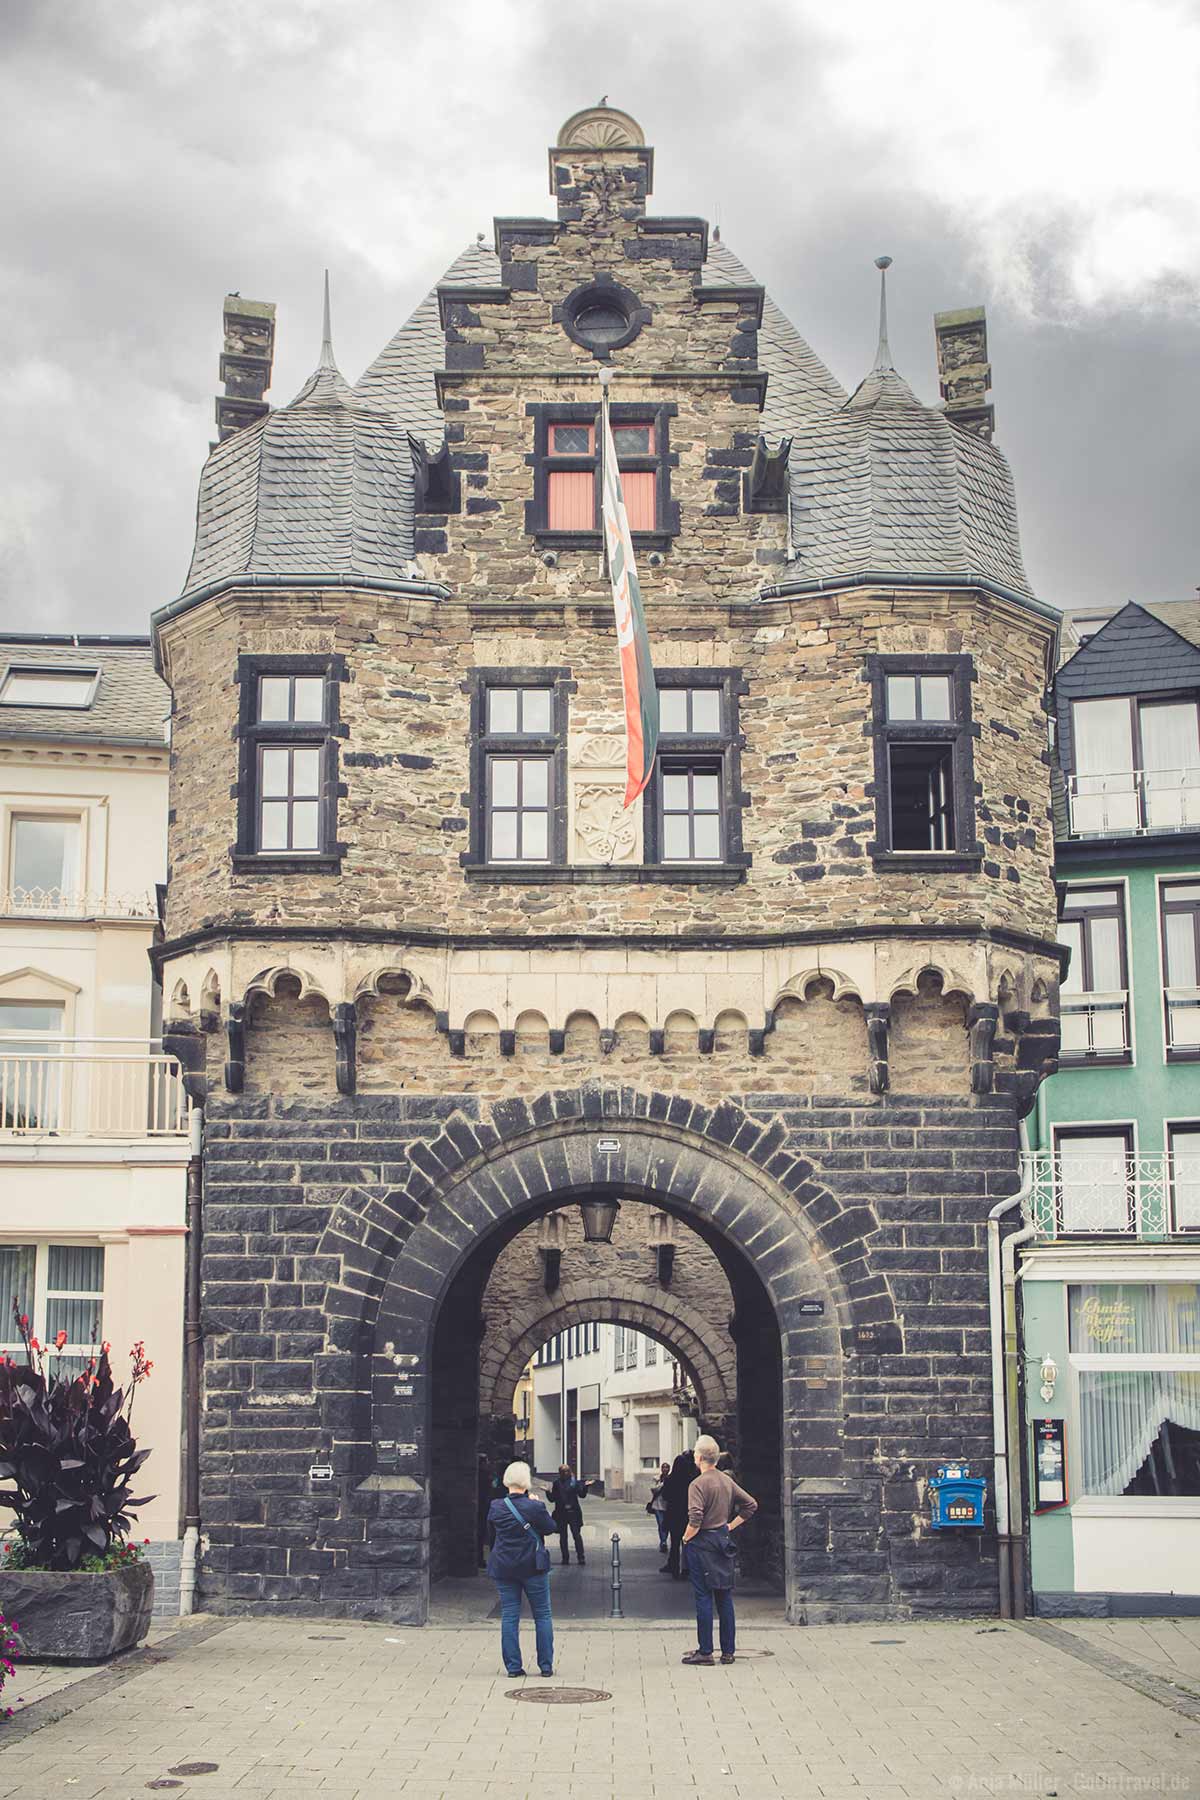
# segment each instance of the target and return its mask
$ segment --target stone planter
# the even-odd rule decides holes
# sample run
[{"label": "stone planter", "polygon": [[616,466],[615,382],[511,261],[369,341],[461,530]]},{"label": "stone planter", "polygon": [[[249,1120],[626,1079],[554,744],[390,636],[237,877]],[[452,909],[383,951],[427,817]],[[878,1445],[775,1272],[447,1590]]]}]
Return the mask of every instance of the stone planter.
[{"label": "stone planter", "polygon": [[101,1662],[135,1646],[146,1636],[151,1620],[154,1589],[153,1569],[146,1563],[140,1562],[101,1573],[10,1570],[0,1575],[0,1610],[6,1620],[17,1620],[18,1656],[23,1660],[86,1663]]}]

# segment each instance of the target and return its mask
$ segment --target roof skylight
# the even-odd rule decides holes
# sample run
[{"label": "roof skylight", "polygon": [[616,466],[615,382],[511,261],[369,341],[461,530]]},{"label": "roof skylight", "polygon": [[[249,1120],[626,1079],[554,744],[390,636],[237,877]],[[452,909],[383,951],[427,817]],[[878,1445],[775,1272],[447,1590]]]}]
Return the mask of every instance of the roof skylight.
[{"label": "roof skylight", "polygon": [[99,670],[95,668],[76,668],[57,666],[10,665],[0,682],[0,705],[57,708],[88,709],[93,702],[99,682]]}]

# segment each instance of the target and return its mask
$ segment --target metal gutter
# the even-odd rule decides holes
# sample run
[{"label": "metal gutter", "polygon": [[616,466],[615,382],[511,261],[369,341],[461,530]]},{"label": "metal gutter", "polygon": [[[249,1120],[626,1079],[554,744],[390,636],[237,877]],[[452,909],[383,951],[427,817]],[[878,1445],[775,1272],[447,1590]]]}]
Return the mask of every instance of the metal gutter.
[{"label": "metal gutter", "polygon": [[[1024,1617],[1024,1572],[1023,1535],[1014,1556],[1011,1445],[1019,1439],[1010,1415],[1012,1382],[1008,1371],[1008,1330],[1009,1268],[1015,1266],[1015,1247],[1035,1233],[1031,1225],[1010,1235],[1001,1246],[1000,1220],[1015,1208],[1022,1208],[1032,1195],[1033,1181],[1030,1174],[1016,1193],[1000,1201],[987,1216],[987,1248],[993,1429],[993,1472],[999,1563],[998,1580],[1000,1617]],[[1021,1124],[1021,1152],[1028,1150],[1024,1120]],[[1019,1497],[1020,1459],[1017,1455],[1018,1517],[1021,1513]],[[1015,1295],[1013,1299],[1013,1329],[1015,1333]]]}]

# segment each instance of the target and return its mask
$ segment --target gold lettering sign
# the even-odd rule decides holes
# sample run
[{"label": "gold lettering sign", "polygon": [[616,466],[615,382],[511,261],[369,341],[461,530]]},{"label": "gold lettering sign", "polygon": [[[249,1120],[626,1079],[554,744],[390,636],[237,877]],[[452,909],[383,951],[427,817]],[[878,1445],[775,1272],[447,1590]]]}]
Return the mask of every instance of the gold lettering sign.
[{"label": "gold lettering sign", "polygon": [[1095,1296],[1088,1296],[1082,1304],[1082,1314],[1085,1331],[1094,1341],[1107,1344],[1124,1342],[1131,1336],[1134,1319],[1134,1308],[1125,1300],[1103,1301]]}]

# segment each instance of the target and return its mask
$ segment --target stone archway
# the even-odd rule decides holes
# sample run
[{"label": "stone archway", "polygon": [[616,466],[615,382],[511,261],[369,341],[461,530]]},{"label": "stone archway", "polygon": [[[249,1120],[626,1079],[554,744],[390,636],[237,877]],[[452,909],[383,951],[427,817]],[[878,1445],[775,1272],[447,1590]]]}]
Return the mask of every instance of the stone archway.
[{"label": "stone archway", "polygon": [[503,1416],[510,1412],[513,1391],[523,1368],[537,1349],[550,1338],[572,1326],[595,1322],[618,1324],[652,1337],[670,1351],[686,1368],[696,1388],[706,1419],[723,1419],[731,1415],[736,1394],[736,1367],[728,1352],[709,1346],[709,1322],[672,1296],[664,1295],[658,1303],[646,1299],[644,1286],[630,1283],[622,1293],[614,1292],[611,1285],[603,1297],[566,1285],[557,1291],[537,1317],[524,1316],[509,1321],[509,1329],[516,1333],[505,1356],[494,1354],[481,1360],[479,1376],[479,1406],[481,1416]]},{"label": "stone archway", "polygon": [[[506,1240],[538,1216],[594,1192],[646,1200],[686,1221],[712,1246],[739,1292],[740,1350],[770,1347],[778,1360],[770,1397],[757,1382],[759,1404],[772,1408],[780,1447],[775,1504],[791,1615],[800,1616],[797,1507],[802,1483],[839,1485],[843,1469],[842,1333],[893,1314],[887,1287],[869,1268],[863,1239],[877,1224],[869,1207],[840,1204],[813,1180],[811,1164],[782,1152],[779,1127],[762,1125],[731,1105],[710,1109],[664,1096],[588,1090],[496,1105],[492,1127],[454,1120],[443,1137],[420,1147],[417,1195],[391,1192],[385,1201],[399,1227],[417,1213],[387,1271],[376,1322],[372,1410],[377,1485],[396,1479],[428,1510],[434,1422],[435,1330],[452,1283],[470,1280]],[[371,1196],[374,1232],[380,1233],[379,1193]],[[334,1224],[345,1239],[348,1220]],[[768,1429],[764,1411],[756,1433]]]}]

